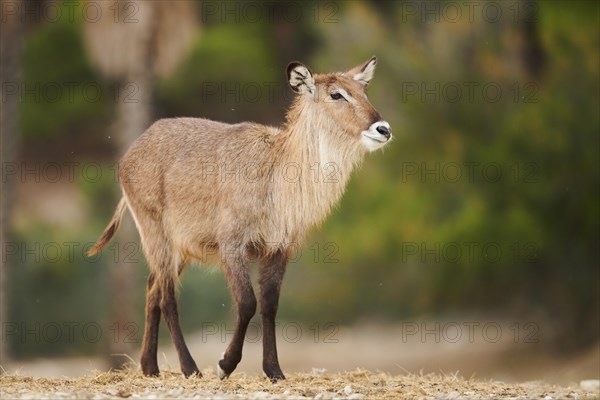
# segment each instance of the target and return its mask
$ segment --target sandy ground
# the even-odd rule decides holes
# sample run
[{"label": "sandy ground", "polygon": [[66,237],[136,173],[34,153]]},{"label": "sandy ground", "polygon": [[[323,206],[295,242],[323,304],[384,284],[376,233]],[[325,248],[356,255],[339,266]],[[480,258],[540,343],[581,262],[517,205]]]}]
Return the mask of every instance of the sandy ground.
[{"label": "sandy ground", "polygon": [[288,380],[274,384],[262,377],[261,366],[262,349],[260,340],[247,340],[242,361],[230,379],[222,382],[216,378],[214,366],[230,339],[228,335],[199,333],[186,335],[190,349],[203,373],[204,378],[184,379],[178,371],[177,357],[169,340],[159,344],[161,378],[144,378],[135,362],[139,345],[133,344],[131,369],[124,372],[107,372],[106,361],[100,357],[88,357],[22,361],[16,360],[0,363],[4,374],[0,379],[0,399],[67,398],[224,398],[336,398],[367,399],[371,398],[492,399],[517,399],[600,398],[600,343],[579,354],[564,356],[549,354],[542,346],[543,342],[527,343],[515,341],[508,322],[502,326],[504,334],[497,340],[488,340],[476,330],[471,341],[468,334],[460,340],[436,340],[435,336],[406,335],[406,326],[357,326],[349,328],[340,327],[333,335],[315,337],[314,332],[306,330],[299,336],[290,332],[278,338],[280,361]]},{"label": "sandy ground", "polygon": [[99,373],[78,378],[36,378],[20,376],[0,376],[1,389],[0,394],[3,399],[61,399],[84,398],[92,399],[131,398],[157,399],[161,398],[270,399],[370,399],[374,398],[415,399],[589,399],[598,397],[597,387],[576,386],[562,387],[536,382],[511,384],[495,381],[467,380],[453,375],[392,375],[361,370],[335,374],[323,374],[319,371],[307,374],[291,374],[287,380],[273,384],[265,378],[236,373],[224,381],[218,380],[212,369],[206,369],[202,378],[185,379],[179,373],[165,372],[158,378],[144,378],[136,371]]}]

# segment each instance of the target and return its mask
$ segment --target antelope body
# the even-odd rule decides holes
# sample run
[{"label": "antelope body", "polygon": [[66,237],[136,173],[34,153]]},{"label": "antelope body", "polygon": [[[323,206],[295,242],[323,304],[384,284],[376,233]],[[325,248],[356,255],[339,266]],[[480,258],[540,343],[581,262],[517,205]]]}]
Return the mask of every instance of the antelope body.
[{"label": "antelope body", "polygon": [[300,63],[291,63],[287,70],[289,84],[298,95],[287,114],[285,124],[279,128],[250,123],[228,124],[203,119],[183,118],[159,120],[137,139],[120,162],[119,173],[123,196],[111,221],[88,255],[94,255],[109,242],[118,228],[125,209],[129,209],[135,221],[150,270],[147,287],[146,318],[141,360],[144,375],[158,375],[157,346],[159,321],[162,313],[170,332],[185,376],[200,373],[186,346],[179,323],[176,296],[178,278],[190,260],[206,262],[208,256],[215,256],[224,271],[237,308],[237,321],[234,336],[218,365],[220,379],[230,375],[241,360],[243,343],[248,325],[256,310],[257,302],[248,273],[249,260],[257,256],[260,260],[259,276],[261,313],[263,324],[263,370],[271,380],[284,379],[278,360],[275,339],[275,322],[282,279],[290,253],[311,227],[323,220],[341,196],[354,166],[360,162],[366,152],[380,148],[391,139],[390,127],[368,101],[364,89],[373,76],[377,60],[374,56],[366,63],[343,73],[313,75],[309,69]]}]

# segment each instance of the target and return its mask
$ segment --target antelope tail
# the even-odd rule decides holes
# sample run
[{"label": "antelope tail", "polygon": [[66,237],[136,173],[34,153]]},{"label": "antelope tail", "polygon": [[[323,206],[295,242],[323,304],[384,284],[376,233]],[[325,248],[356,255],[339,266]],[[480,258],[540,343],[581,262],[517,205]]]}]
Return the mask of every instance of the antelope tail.
[{"label": "antelope tail", "polygon": [[127,205],[124,197],[122,197],[109,224],[107,226],[100,237],[94,245],[87,251],[87,256],[90,257],[96,254],[106,246],[112,239],[119,227],[125,210],[127,207]]}]

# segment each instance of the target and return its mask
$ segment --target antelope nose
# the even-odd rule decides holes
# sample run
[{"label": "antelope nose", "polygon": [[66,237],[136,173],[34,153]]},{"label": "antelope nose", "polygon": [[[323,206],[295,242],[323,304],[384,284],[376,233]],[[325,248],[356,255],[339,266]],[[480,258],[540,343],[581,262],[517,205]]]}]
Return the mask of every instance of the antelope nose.
[{"label": "antelope nose", "polygon": [[378,133],[379,133],[384,136],[388,139],[390,138],[391,134],[390,128],[384,125],[379,125],[376,129]]}]

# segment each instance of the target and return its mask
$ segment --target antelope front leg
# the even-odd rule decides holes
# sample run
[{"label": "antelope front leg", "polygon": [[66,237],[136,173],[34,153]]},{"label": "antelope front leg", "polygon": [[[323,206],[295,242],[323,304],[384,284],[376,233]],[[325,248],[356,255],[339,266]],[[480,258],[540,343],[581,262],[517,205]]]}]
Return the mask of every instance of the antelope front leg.
[{"label": "antelope front leg", "polygon": [[232,340],[224,354],[222,359],[218,362],[217,369],[219,378],[223,379],[229,376],[235,369],[241,360],[243,344],[248,326],[251,319],[255,314],[257,302],[254,293],[248,271],[247,264],[242,257],[236,257],[236,260],[228,260],[224,266],[226,277],[236,305],[238,317],[237,318],[236,328]]},{"label": "antelope front leg", "polygon": [[275,324],[275,320],[277,312],[281,286],[287,263],[287,256],[282,253],[277,253],[272,256],[268,257],[261,266],[259,273],[259,280],[261,292],[261,313],[263,324],[263,371],[273,382],[285,378],[279,364],[276,345]]}]

